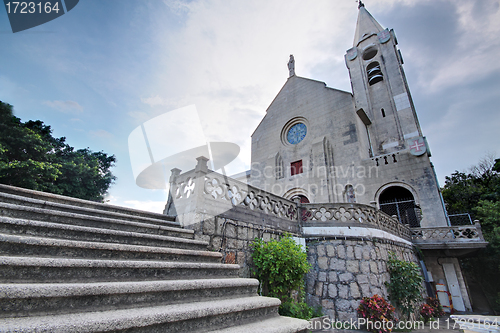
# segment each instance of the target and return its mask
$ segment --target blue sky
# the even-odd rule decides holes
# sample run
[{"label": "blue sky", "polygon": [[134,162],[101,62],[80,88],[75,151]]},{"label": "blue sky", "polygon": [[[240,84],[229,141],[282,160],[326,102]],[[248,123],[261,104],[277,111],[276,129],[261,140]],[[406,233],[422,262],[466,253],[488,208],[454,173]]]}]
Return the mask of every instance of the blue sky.
[{"label": "blue sky", "polygon": [[[0,9],[0,99],[14,106],[15,114],[23,120],[39,119],[50,125],[56,137],[65,136],[71,146],[116,154],[117,164],[113,171],[118,180],[110,189],[109,203],[161,212],[168,196],[165,191],[142,189],[135,184],[128,147],[128,136],[141,124],[166,112],[194,104],[198,111],[204,137],[209,141],[235,142],[241,149],[240,156],[226,169],[230,175],[248,169],[250,162],[250,135],[261,120],[267,107],[288,77],[287,61],[290,54],[294,54],[297,75],[325,82],[330,87],[350,91],[349,78],[343,56],[352,45],[358,8],[354,0],[321,0],[311,1],[289,0],[225,1],[221,0],[165,1],[82,0],[73,10],[55,20],[23,32],[12,34],[5,9]],[[366,7],[381,25],[395,30],[405,62],[404,66],[423,132],[427,136],[440,182],[455,170],[465,170],[489,153],[500,155],[500,38],[500,0],[365,0]],[[197,125],[182,124],[184,135],[196,136],[193,130]]]}]

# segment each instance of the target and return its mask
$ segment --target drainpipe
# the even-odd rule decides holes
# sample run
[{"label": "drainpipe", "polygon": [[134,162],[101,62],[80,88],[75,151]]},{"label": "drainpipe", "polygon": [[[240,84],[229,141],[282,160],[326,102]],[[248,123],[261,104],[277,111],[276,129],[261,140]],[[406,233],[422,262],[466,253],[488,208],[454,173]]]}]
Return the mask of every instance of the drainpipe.
[{"label": "drainpipe", "polygon": [[444,201],[439,184],[437,176],[433,163],[432,162],[430,163],[435,179],[437,188],[442,206],[448,226],[451,226],[451,223],[446,209]]}]

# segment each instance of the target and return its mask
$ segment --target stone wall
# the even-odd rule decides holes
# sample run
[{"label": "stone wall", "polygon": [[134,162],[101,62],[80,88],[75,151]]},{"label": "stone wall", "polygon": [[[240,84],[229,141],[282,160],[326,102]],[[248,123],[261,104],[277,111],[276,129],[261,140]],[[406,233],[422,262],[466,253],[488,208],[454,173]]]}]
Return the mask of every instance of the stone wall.
[{"label": "stone wall", "polygon": [[241,266],[240,273],[240,277],[251,277],[251,269],[252,263],[251,256],[252,252],[251,243],[257,238],[261,238],[266,242],[272,239],[277,239],[284,233],[289,231],[272,225],[253,223],[220,216],[215,217],[209,217],[205,219],[201,219],[200,223],[188,226],[195,230],[195,238],[209,242],[209,249],[215,251],[220,251],[223,255],[223,263],[235,263]]},{"label": "stone wall", "polygon": [[306,278],[306,296],[308,304],[315,306],[322,306],[323,312],[333,320],[345,321],[357,317],[356,310],[362,298],[378,294],[387,299],[387,293],[384,283],[390,279],[386,264],[388,259],[389,252],[394,252],[399,259],[418,262],[416,257],[411,247],[405,244],[378,240],[323,239],[319,240],[307,239],[308,259],[312,267]]}]

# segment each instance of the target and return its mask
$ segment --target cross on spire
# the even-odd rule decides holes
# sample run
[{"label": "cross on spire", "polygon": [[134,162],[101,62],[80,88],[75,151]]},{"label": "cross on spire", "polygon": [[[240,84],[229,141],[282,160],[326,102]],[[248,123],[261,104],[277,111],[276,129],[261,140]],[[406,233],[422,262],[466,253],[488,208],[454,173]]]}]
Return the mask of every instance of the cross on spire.
[{"label": "cross on spire", "polygon": [[363,2],[360,0],[358,0],[358,9],[360,9],[360,8],[365,6]]}]

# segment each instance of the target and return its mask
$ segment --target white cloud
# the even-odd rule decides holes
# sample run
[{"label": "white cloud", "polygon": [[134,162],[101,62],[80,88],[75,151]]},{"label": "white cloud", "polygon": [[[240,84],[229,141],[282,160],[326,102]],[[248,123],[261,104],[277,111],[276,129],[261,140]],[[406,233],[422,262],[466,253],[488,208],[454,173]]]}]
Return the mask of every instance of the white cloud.
[{"label": "white cloud", "polygon": [[135,200],[128,200],[123,202],[124,203],[123,205],[130,208],[146,211],[157,213],[163,213],[163,211],[165,207],[166,202],[162,201],[153,201],[149,200],[145,201]]},{"label": "white cloud", "polygon": [[142,123],[150,119],[151,119],[151,117],[147,112],[141,111],[129,111],[127,114],[132,118],[138,122],[136,123]]},{"label": "white cloud", "polygon": [[[152,200],[128,200],[121,195],[116,196],[109,193],[105,198],[105,202],[108,204],[113,205],[127,207],[135,209],[157,213],[163,213],[163,210],[166,204],[166,198],[164,201]],[[163,197],[167,198],[168,191],[158,191],[150,191],[156,194],[160,194],[159,197]]]},{"label": "white cloud", "polygon": [[83,108],[78,102],[69,100],[65,101],[56,100],[52,101],[47,101],[41,102],[45,105],[64,113],[73,113],[75,114],[83,112]]},{"label": "white cloud", "polygon": [[108,139],[113,137],[113,134],[105,130],[101,129],[97,130],[93,130],[89,131],[90,136],[100,138],[104,138]]},{"label": "white cloud", "polygon": [[157,96],[145,98],[141,98],[141,101],[144,103],[149,105],[153,107],[153,106],[162,105],[166,105],[166,103],[159,95],[155,95]]},{"label": "white cloud", "polygon": [[500,18],[499,1],[489,1],[487,6],[491,8],[480,16],[474,15],[474,1],[465,1],[461,0],[454,3],[458,18],[460,33],[459,43],[446,60],[446,62],[441,63],[438,69],[434,74],[434,78],[429,82],[429,88],[434,91],[447,88],[455,85],[480,79],[489,74],[500,71],[500,63],[497,61],[492,61],[492,55],[500,54],[500,42],[498,38],[500,34]]},{"label": "white cloud", "polygon": [[174,31],[161,28],[161,23],[157,22],[160,33],[156,38],[160,46],[159,53],[165,55],[157,67],[157,80],[150,83],[150,97],[143,97],[140,101],[157,109],[173,109],[195,104],[199,112],[204,134],[208,141],[229,141],[241,146],[240,168],[247,168],[250,161],[250,136],[264,115],[266,109],[288,77],[287,63],[290,54],[294,54],[296,62],[296,72],[299,76],[310,77],[312,72],[316,72],[318,64],[341,63],[342,67],[338,78],[332,73],[320,71],[322,76],[314,79],[327,81],[328,85],[341,89],[350,90],[348,75],[343,58],[345,51],[351,47],[357,14],[356,3],[339,3],[326,0],[316,1],[313,8],[307,3],[299,0],[287,1],[233,1],[209,0],[202,1],[166,3],[185,19],[182,28]]},{"label": "white cloud", "polygon": [[163,0],[163,3],[169,7],[171,11],[178,15],[188,13],[190,8],[189,3],[185,2],[187,1],[177,0]]}]

